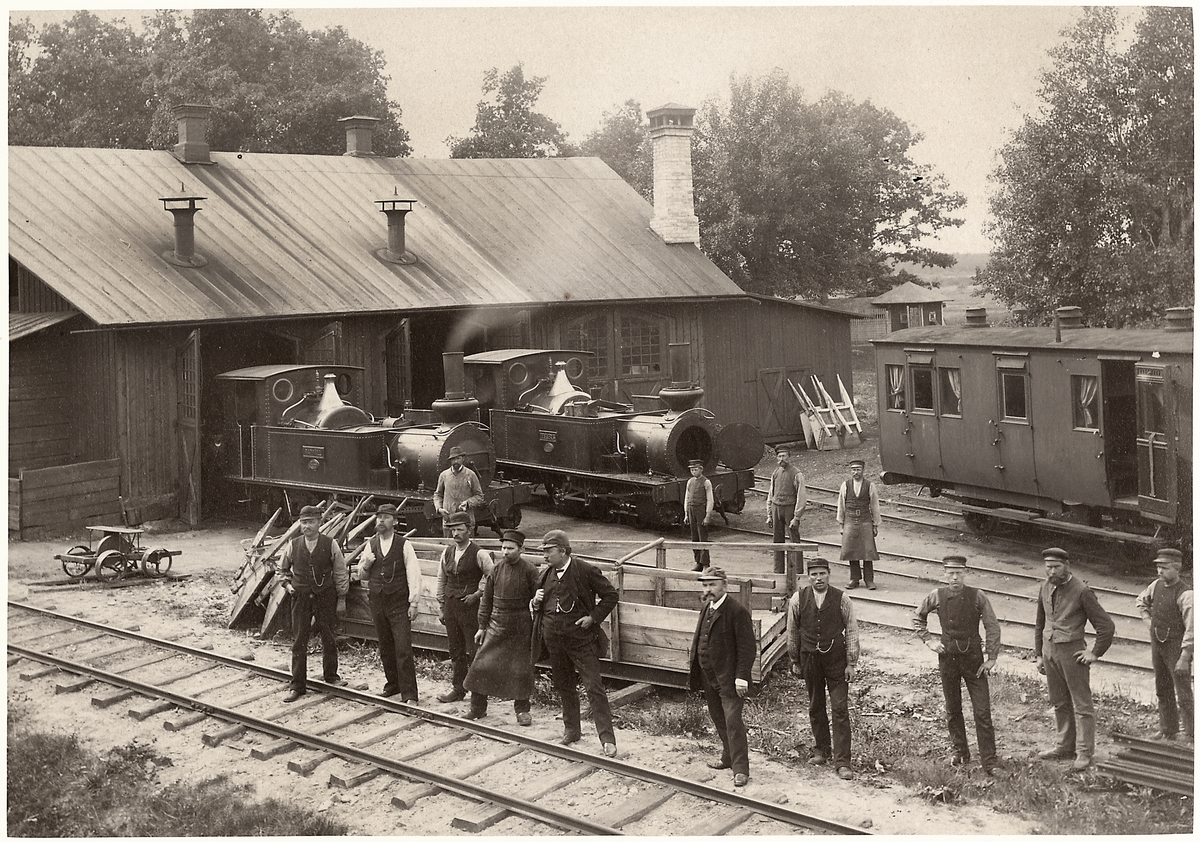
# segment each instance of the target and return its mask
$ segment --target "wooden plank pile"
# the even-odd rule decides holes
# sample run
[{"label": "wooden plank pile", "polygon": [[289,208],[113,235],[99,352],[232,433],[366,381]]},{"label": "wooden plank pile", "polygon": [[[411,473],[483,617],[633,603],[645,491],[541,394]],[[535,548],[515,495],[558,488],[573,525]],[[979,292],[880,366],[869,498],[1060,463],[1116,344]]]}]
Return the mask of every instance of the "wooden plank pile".
[{"label": "wooden plank pile", "polygon": [[807,445],[811,450],[834,450],[858,447],[862,440],[862,426],[852,401],[839,375],[837,381],[840,400],[834,400],[819,379],[813,374],[810,387],[817,399],[812,399],[800,383],[787,380],[803,413],[802,422]]},{"label": "wooden plank pile", "polygon": [[1128,783],[1189,796],[1194,793],[1194,746],[1189,743],[1145,739],[1113,732],[1112,737],[1121,747],[1115,755],[1097,764],[1098,771]]}]

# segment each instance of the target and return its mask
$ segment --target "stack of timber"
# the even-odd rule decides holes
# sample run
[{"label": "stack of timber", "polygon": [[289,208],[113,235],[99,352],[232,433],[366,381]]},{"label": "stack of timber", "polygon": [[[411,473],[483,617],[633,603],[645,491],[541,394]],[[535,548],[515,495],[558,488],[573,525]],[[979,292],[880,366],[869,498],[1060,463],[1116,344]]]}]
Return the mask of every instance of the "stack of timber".
[{"label": "stack of timber", "polygon": [[810,449],[823,450],[853,449],[861,444],[862,426],[851,399],[839,375],[837,379],[840,400],[834,400],[818,378],[813,374],[811,387],[816,399],[811,398],[801,384],[788,380],[789,384],[803,413],[802,422],[807,445]]},{"label": "stack of timber", "polygon": [[1113,756],[1097,764],[1098,770],[1114,778],[1136,785],[1189,796],[1194,793],[1194,747],[1191,743],[1151,740],[1113,732],[1112,737],[1121,747]]},{"label": "stack of timber", "polygon": [[[669,549],[690,561],[694,543],[661,539],[631,548],[629,542],[576,541],[575,556],[595,563],[618,591],[619,603],[602,625],[610,641],[609,656],[600,662],[605,677],[682,688],[688,687],[689,653],[701,606],[697,572],[667,566]],[[263,637],[290,630],[289,597],[275,573],[281,546],[299,532],[296,525],[274,540],[264,538],[274,524],[275,517],[246,548],[247,559],[233,581],[235,600],[229,626],[257,624]],[[788,573],[777,577],[769,573],[746,576],[730,573],[730,594],[751,609],[756,642],[756,655],[751,677],[754,683],[762,682],[777,662],[786,658],[787,643],[785,601],[794,588],[797,570],[803,571],[802,553],[815,551],[815,545],[795,544],[788,556]],[[446,629],[439,621],[436,587],[440,556],[449,540],[409,538],[419,559],[422,577],[417,616],[412,625],[414,647],[435,652],[448,652]],[[357,521],[354,512],[328,507],[321,530],[343,536],[347,558],[353,571],[375,518],[369,514]],[[377,640],[365,585],[352,581],[338,632],[356,639]],[[740,547],[773,552],[771,543],[722,544],[721,548]],[[498,541],[478,538],[475,542],[499,557]]]}]

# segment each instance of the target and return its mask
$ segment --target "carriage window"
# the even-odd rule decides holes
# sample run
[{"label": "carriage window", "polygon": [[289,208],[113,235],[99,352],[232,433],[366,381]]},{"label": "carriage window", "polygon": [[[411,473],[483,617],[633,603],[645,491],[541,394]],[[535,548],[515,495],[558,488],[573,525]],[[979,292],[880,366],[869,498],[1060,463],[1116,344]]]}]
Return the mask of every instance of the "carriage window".
[{"label": "carriage window", "polygon": [[942,416],[962,416],[961,395],[961,370],[956,368],[939,368],[939,392],[941,411]]},{"label": "carriage window", "polygon": [[905,397],[904,365],[885,365],[885,371],[887,382],[887,409],[902,411],[906,408]]},{"label": "carriage window", "polygon": [[1071,375],[1071,387],[1073,414],[1073,425],[1074,429],[1091,430],[1099,430],[1098,377],[1089,375]]},{"label": "carriage window", "polygon": [[1140,415],[1142,433],[1154,433],[1165,434],[1167,430],[1164,394],[1164,385],[1162,381],[1138,380],[1139,391]]},{"label": "carriage window", "polygon": [[1027,383],[1026,376],[1022,373],[1001,372],[1001,385],[1003,416],[1007,420],[1028,420]]},{"label": "carriage window", "polygon": [[923,365],[910,365],[910,375],[912,380],[913,406],[914,411],[924,410],[932,412],[934,408],[933,372],[931,366]]}]

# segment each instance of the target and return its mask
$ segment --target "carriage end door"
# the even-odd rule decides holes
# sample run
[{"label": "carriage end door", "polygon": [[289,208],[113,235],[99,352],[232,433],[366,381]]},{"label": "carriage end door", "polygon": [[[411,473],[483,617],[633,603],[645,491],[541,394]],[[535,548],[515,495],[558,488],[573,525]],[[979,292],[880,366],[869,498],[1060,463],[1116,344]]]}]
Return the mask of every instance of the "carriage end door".
[{"label": "carriage end door", "polygon": [[1170,380],[1165,377],[1165,366],[1138,364],[1136,368],[1137,420],[1138,505],[1140,511],[1149,518],[1169,522],[1175,522],[1178,507],[1176,459],[1177,437],[1174,393]]}]

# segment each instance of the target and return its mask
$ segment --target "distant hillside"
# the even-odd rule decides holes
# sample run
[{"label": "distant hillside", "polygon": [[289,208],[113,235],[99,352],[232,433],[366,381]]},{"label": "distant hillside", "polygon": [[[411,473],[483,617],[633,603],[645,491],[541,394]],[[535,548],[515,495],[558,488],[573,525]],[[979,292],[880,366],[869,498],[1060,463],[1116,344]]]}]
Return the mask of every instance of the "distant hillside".
[{"label": "distant hillside", "polygon": [[902,267],[926,281],[942,281],[964,277],[972,278],[977,268],[983,268],[986,264],[989,257],[988,253],[960,253],[953,255],[957,261],[955,265],[949,268],[912,266],[907,264]]}]

